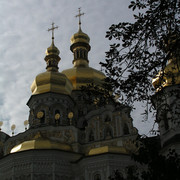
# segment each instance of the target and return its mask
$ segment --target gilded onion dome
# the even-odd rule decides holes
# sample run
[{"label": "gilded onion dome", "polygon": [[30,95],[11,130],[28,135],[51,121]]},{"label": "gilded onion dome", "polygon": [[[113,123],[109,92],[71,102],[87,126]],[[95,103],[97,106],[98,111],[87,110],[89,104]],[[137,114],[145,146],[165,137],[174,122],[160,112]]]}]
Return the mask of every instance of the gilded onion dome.
[{"label": "gilded onion dome", "polygon": [[168,62],[166,66],[162,72],[161,70],[152,81],[153,85],[156,89],[158,92],[163,87],[180,84],[180,53],[179,49],[180,45],[180,39],[175,34],[171,34],[169,37],[169,39],[166,45],[167,50],[168,52],[170,48],[176,48],[176,51],[175,49],[174,54],[171,54],[171,58]]},{"label": "gilded onion dome", "polygon": [[22,151],[38,149],[54,149],[68,151],[72,151],[72,149],[70,145],[63,143],[60,142],[56,142],[46,138],[37,138],[39,139],[28,140],[30,141],[25,141],[18,145],[17,145],[11,149],[10,153],[14,153]]},{"label": "gilded onion dome", "polygon": [[[82,31],[81,28],[81,23],[79,19],[79,28],[78,32],[74,34],[71,38],[71,44],[70,49],[73,53],[74,57],[73,62],[73,68],[72,68],[62,71],[62,73],[66,75],[73,85],[73,90],[80,90],[81,86],[85,86],[88,84],[94,83],[96,85],[100,85],[102,84],[104,79],[105,79],[105,75],[101,72],[93,68],[89,67],[88,52],[89,52],[91,48],[89,44],[90,40],[89,36]],[[78,16],[82,15],[80,12],[79,15],[76,16]]]},{"label": "gilded onion dome", "polygon": [[80,86],[85,86],[88,84],[94,83],[94,84],[98,85],[102,84],[104,79],[105,79],[105,75],[101,72],[93,68],[89,67],[88,52],[89,52],[91,47],[89,46],[90,39],[87,34],[83,33],[81,29],[81,27],[78,32],[73,35],[71,39],[71,46],[70,48],[73,53],[74,57],[73,62],[73,68],[72,68],[62,71],[62,73],[66,75],[73,85],[73,90],[78,90],[82,87]]},{"label": "gilded onion dome", "polygon": [[[63,74],[58,71],[58,64],[60,60],[59,54],[60,52],[56,46],[54,44],[54,35],[52,32],[52,42],[51,46],[47,48],[46,53],[46,55],[44,59],[46,61],[47,67],[46,66],[47,71],[39,74],[36,77],[31,86],[31,90],[33,95],[40,94],[48,92],[53,92],[57,93],[70,95],[72,90],[72,85],[68,78]],[[53,31],[53,30],[58,27],[54,27],[54,22],[51,29],[48,29]]]},{"label": "gilded onion dome", "polygon": [[[55,55],[59,56],[60,52],[58,48],[54,45],[54,41],[53,40],[51,46],[47,48],[46,53],[47,57],[49,55]],[[59,58],[59,60],[60,60],[60,59]]]},{"label": "gilded onion dome", "polygon": [[82,31],[81,28],[82,27],[80,27],[77,33],[74,34],[71,38],[71,44],[74,44],[79,42],[84,43],[82,42],[89,44],[90,40],[89,36]]}]

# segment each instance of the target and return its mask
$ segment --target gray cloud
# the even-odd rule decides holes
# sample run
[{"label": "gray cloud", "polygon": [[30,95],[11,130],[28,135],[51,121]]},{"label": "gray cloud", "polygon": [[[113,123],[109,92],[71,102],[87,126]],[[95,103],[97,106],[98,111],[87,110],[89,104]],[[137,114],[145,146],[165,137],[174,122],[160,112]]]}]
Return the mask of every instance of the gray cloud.
[{"label": "gray cloud", "polygon": [[[90,65],[100,69],[99,62],[105,60],[105,53],[109,48],[109,41],[105,38],[105,34],[111,24],[121,21],[132,21],[132,15],[127,7],[130,1],[124,0],[115,0],[111,1],[105,0],[60,0],[24,0],[1,0],[0,5],[0,19],[1,23],[0,32],[0,94],[0,120],[4,120],[3,131],[10,133],[10,126],[15,123],[17,127],[16,132],[24,131],[23,123],[28,117],[28,107],[26,107],[26,103],[31,95],[30,86],[37,74],[41,72],[45,71],[44,53],[46,49],[51,43],[51,34],[47,32],[47,30],[52,22],[53,21],[60,27],[55,33],[55,44],[60,50],[61,61],[59,65],[60,71],[61,71],[72,66],[72,54],[69,49],[70,45],[70,38],[78,29],[78,20],[74,17],[78,11],[78,7],[82,7],[82,11],[86,13],[82,18],[82,30],[90,36],[92,49],[89,55]],[[143,125],[138,125],[139,117],[135,112],[135,125],[141,129]],[[145,129],[146,133],[150,128],[152,124],[148,124]]]}]

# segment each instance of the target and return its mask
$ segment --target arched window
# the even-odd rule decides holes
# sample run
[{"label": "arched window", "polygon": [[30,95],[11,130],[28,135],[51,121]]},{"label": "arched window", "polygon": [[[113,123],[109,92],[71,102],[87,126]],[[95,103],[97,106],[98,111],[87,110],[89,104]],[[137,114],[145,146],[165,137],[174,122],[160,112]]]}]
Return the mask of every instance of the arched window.
[{"label": "arched window", "polygon": [[113,137],[113,133],[111,127],[106,127],[105,132],[104,136],[105,134],[105,139],[111,139]]},{"label": "arched window", "polygon": [[84,50],[84,59],[88,60],[87,59],[87,52],[88,51]]},{"label": "arched window", "polygon": [[83,52],[83,58],[86,59],[86,54],[84,49]]},{"label": "arched window", "polygon": [[74,59],[77,59],[77,51],[75,51],[74,54]]},{"label": "arched window", "polygon": [[105,118],[105,122],[107,122],[111,121],[111,119],[109,115],[108,114]]},{"label": "arched window", "polygon": [[42,113],[43,111],[43,116],[40,121],[42,122],[40,123],[45,123],[45,111],[43,109]]},{"label": "arched window", "polygon": [[100,174],[96,174],[94,177],[94,180],[101,180],[101,178]]},{"label": "arched window", "polygon": [[124,135],[130,134],[129,133],[129,129],[127,124],[125,122],[123,129],[123,131]]},{"label": "arched window", "polygon": [[80,58],[83,58],[83,51],[84,50],[80,49]]},{"label": "arched window", "polygon": [[89,134],[89,141],[94,141],[94,134],[92,130],[91,130]]},{"label": "arched window", "polygon": [[88,126],[87,120],[83,120],[82,127],[84,128]]},{"label": "arched window", "polygon": [[78,48],[76,52],[77,56],[77,60],[79,57],[79,52]]},{"label": "arched window", "polygon": [[165,130],[168,130],[169,128],[168,120],[166,119],[164,119],[164,124]]}]

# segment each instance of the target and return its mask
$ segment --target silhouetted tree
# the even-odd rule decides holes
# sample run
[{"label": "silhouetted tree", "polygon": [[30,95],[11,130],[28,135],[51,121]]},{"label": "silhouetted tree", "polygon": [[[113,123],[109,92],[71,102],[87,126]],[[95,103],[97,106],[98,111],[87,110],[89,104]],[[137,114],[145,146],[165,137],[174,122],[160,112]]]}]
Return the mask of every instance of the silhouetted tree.
[{"label": "silhouetted tree", "polygon": [[[128,105],[132,105],[136,101],[147,101],[151,104],[151,95],[154,94],[155,90],[152,85],[152,79],[158,74],[161,69],[162,73],[167,64],[168,60],[175,59],[178,68],[180,57],[180,9],[180,0],[131,0],[129,7],[134,13],[134,23],[125,22],[121,22],[118,24],[113,24],[107,32],[106,37],[114,43],[110,45],[110,50],[106,54],[106,61],[100,63],[104,69],[105,72],[117,93],[120,94],[121,102],[127,103]],[[138,154],[132,154],[132,158],[146,168],[144,170],[140,170],[138,166],[128,167],[125,175],[123,176],[117,169],[115,172],[110,178],[110,180],[132,180],[136,179],[151,180],[167,180],[171,179],[176,180],[180,179],[180,158],[174,150],[169,150],[169,154],[166,156],[160,155],[160,142],[157,137],[151,138],[140,138],[139,141],[144,145],[139,148]],[[161,85],[164,80],[163,76],[167,76],[163,72],[160,76],[160,82],[157,87],[162,89]]]},{"label": "silhouetted tree", "polygon": [[[169,150],[169,154],[166,156],[164,156],[159,153],[160,147],[159,141],[158,138],[160,137],[153,137],[151,138],[148,137],[144,138],[140,138],[136,141],[140,141],[142,145],[139,149],[138,154],[132,154],[132,159],[133,159],[141,164],[141,166],[136,165],[134,166],[130,166],[126,167],[125,173],[124,177],[117,169],[114,173],[109,179],[112,180],[168,180],[170,179],[175,180],[179,180],[180,178],[180,158],[176,153],[174,150]],[[141,168],[144,167],[144,169]]]},{"label": "silhouetted tree", "polygon": [[127,103],[128,105],[132,105],[134,101],[146,101],[150,102],[150,98],[153,91],[154,94],[154,89],[152,86],[152,80],[159,71],[164,69],[168,60],[177,55],[177,50],[180,45],[180,0],[132,0],[129,7],[134,13],[134,23],[125,22],[121,22],[118,24],[113,24],[107,32],[106,37],[114,42],[114,43],[110,45],[110,50],[106,54],[106,61],[100,63],[104,69],[106,74],[109,78],[109,82],[112,82],[114,88],[121,98],[121,102]]}]

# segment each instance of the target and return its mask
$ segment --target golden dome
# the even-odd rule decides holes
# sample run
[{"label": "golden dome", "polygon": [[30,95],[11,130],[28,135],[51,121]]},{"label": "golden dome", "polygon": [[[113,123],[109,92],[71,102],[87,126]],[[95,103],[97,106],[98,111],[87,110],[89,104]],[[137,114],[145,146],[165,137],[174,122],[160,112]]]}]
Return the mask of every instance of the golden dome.
[{"label": "golden dome", "polygon": [[40,138],[32,140],[26,141],[16,146],[11,149],[10,153],[13,153],[23,151],[35,149],[55,149],[67,151],[72,151],[72,149],[70,145],[58,142],[56,142],[49,140],[50,139],[40,137]]},{"label": "golden dome", "polygon": [[104,74],[101,72],[93,68],[86,66],[87,67],[76,66],[78,67],[73,67],[73,68],[62,71],[62,73],[66,75],[67,77],[71,82],[73,86],[73,90],[80,90],[81,86],[85,86],[89,84],[94,83],[96,85],[100,85],[102,84],[104,79],[106,78]]},{"label": "golden dome", "polygon": [[[170,54],[171,57],[163,71],[160,71],[152,81],[153,86],[157,89],[155,90],[158,91],[162,89],[162,87],[163,87],[180,84],[180,53],[179,55],[180,47],[180,43],[179,34],[178,34],[171,32],[169,34],[165,43],[165,48],[166,52]],[[172,50],[173,48],[173,52]]]},{"label": "golden dome", "polygon": [[94,155],[108,153],[117,153],[124,154],[128,154],[127,150],[123,147],[111,146],[102,146],[104,147],[93,148],[90,150],[88,154],[89,156]]},{"label": "golden dome", "polygon": [[36,76],[35,80],[34,81],[31,86],[31,90],[33,95],[38,94],[49,92],[53,92],[58,93],[70,95],[73,87],[72,86],[72,85],[68,78],[63,74],[58,72],[52,71],[47,71],[45,72],[40,74]]},{"label": "golden dome", "polygon": [[[33,95],[45,93],[50,92],[58,93],[63,94],[70,95],[73,87],[72,86],[71,82],[69,80],[65,75],[58,72],[58,64],[60,60],[59,54],[60,52],[56,46],[54,44],[54,34],[52,33],[52,41],[51,45],[46,51],[46,55],[44,59],[46,61],[47,67],[46,66],[47,71],[39,74],[36,77],[31,86],[31,90]],[[52,28],[48,30],[52,30],[53,33],[53,30],[58,27],[54,27],[54,23],[52,23]]]},{"label": "golden dome", "polygon": [[54,54],[55,55],[59,55],[60,53],[59,49],[55,46],[53,40],[52,43],[50,47],[48,47],[46,51],[46,55],[50,55]]},{"label": "golden dome", "polygon": [[178,84],[180,84],[180,69],[179,71],[180,64],[180,60],[177,60],[173,59],[175,60],[170,60],[164,70],[164,72],[160,71],[156,77],[152,80],[153,86],[158,90],[162,89],[159,87],[164,87],[173,85]]},{"label": "golden dome", "polygon": [[[89,67],[88,52],[89,52],[91,48],[89,44],[90,40],[89,36],[83,32],[82,32],[80,24],[81,26],[81,24],[79,20],[79,31],[72,36],[71,39],[71,46],[70,48],[73,53],[74,57],[73,62],[74,67],[63,71],[61,72],[67,76],[67,77],[71,82],[73,86],[73,90],[80,90],[81,88],[81,86],[85,86],[92,83],[96,85],[100,85],[103,84],[104,81],[102,81],[106,78],[104,74],[101,72],[93,68]],[[81,15],[80,11],[78,16],[80,16]]]},{"label": "golden dome", "polygon": [[71,39],[71,44],[77,43],[81,42],[89,44],[90,40],[89,36],[83,32],[82,31],[80,27],[79,30],[79,31],[72,36]]}]

